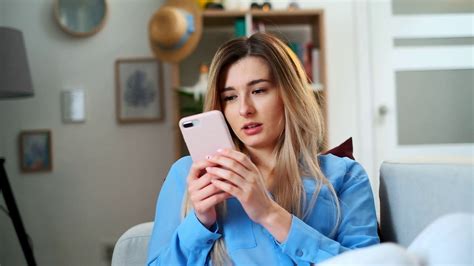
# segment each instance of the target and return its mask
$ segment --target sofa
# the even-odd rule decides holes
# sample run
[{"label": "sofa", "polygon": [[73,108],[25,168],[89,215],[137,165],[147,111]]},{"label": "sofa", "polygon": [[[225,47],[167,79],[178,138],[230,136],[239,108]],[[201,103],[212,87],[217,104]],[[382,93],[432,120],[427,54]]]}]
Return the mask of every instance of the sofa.
[{"label": "sofa", "polygon": [[[474,215],[473,203],[474,179],[474,165],[471,161],[458,163],[422,162],[415,163],[399,162],[384,162],[380,169],[380,187],[379,191],[380,203],[380,235],[382,242],[393,242],[408,248],[415,239],[429,224],[443,216],[456,213],[462,213],[464,218],[470,221],[466,232],[468,241],[467,248],[472,250],[473,242],[473,229],[472,222]],[[112,265],[146,265],[147,247],[153,227],[153,222],[147,222],[131,227],[116,242],[112,258]],[[472,264],[472,252],[469,259]],[[447,217],[444,221],[450,221]]]}]

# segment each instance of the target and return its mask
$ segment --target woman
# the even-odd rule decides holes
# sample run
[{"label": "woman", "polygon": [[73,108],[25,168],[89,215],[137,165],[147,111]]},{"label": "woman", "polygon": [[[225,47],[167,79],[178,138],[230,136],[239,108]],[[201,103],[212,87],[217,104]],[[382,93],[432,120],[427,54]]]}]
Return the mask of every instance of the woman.
[{"label": "woman", "polygon": [[369,180],[363,168],[353,160],[327,155],[318,156],[323,138],[323,117],[312,91],[307,85],[305,73],[294,53],[281,41],[272,35],[259,33],[248,37],[229,41],[218,50],[211,64],[205,110],[221,110],[231,130],[237,150],[220,150],[203,161],[192,162],[190,157],[181,158],[171,168],[159,196],[152,238],[149,245],[148,265],[187,264],[202,265],[211,263],[215,265],[243,264],[266,265],[306,265],[319,262],[348,250],[378,243],[376,214]]}]

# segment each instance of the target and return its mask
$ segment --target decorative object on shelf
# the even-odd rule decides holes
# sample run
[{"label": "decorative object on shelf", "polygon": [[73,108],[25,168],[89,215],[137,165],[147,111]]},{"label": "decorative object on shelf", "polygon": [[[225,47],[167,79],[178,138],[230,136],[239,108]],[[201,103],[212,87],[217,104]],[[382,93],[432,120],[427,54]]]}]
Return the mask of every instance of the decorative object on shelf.
[{"label": "decorative object on shelf", "polygon": [[[5,27],[0,27],[0,82],[0,100],[15,100],[19,98],[31,97],[34,95],[32,82],[30,74],[25,46],[22,33],[17,29]],[[31,244],[28,238],[28,235],[23,224],[22,219],[15,200],[13,192],[8,179],[7,173],[4,166],[5,159],[0,156],[0,191],[3,196],[10,217],[19,241],[27,264],[30,265],[36,265],[36,262]]]},{"label": "decorative object on shelf", "polygon": [[264,11],[268,11],[272,9],[272,6],[270,2],[264,2],[261,7],[262,10]]},{"label": "decorative object on shelf", "polygon": [[20,169],[24,172],[37,172],[52,171],[52,159],[51,130],[27,130],[20,132],[19,141]]},{"label": "decorative object on shelf", "polygon": [[115,63],[116,95],[116,114],[118,122],[123,123],[150,122],[156,122],[160,121],[164,118],[163,95],[164,91],[163,86],[163,77],[162,73],[163,69],[162,63],[153,58],[137,58],[135,59],[118,59]]},{"label": "decorative object on shelf", "polygon": [[192,94],[195,101],[199,101],[200,99],[204,98],[205,95],[207,90],[208,81],[208,77],[209,67],[205,64],[201,64],[200,67],[200,75],[198,80],[196,84],[192,86],[188,87],[183,86],[179,89],[180,91]]},{"label": "decorative object on shelf", "polygon": [[56,0],[54,4],[54,11],[55,19],[63,31],[74,36],[81,37],[85,37],[93,35],[101,30],[104,26],[107,18],[108,10],[108,5],[106,0]]},{"label": "decorative object on shelf", "polygon": [[156,57],[167,62],[178,63],[192,53],[195,49],[201,38],[202,32],[202,15],[197,3],[193,0],[167,0],[153,15],[148,26],[148,31],[151,49]]},{"label": "decorative object on shelf", "polygon": [[272,6],[270,2],[266,1],[261,4],[260,4],[256,2],[252,2],[250,5],[250,9],[255,9],[265,11],[270,11],[272,8]]},{"label": "decorative object on shelf", "polygon": [[223,10],[224,8],[224,4],[223,6],[222,0],[208,0],[205,5],[205,9],[208,10]]},{"label": "decorative object on shelf", "polygon": [[296,10],[300,9],[300,7],[297,0],[291,0],[289,4],[288,5],[288,10]]}]

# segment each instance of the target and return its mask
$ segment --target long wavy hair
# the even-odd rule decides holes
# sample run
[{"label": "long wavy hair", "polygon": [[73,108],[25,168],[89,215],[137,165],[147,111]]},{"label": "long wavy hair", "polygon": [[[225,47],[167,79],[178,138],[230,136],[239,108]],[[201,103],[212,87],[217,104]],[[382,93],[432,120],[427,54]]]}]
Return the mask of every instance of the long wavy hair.
[{"label": "long wavy hair", "polygon": [[[274,152],[275,165],[273,171],[274,184],[271,188],[271,192],[276,202],[292,214],[304,220],[314,208],[320,191],[324,184],[328,187],[333,197],[335,222],[331,235],[335,235],[340,222],[340,208],[337,195],[332,185],[324,175],[321,170],[317,156],[323,144],[325,130],[322,111],[311,88],[308,83],[308,78],[297,57],[286,44],[275,36],[267,33],[257,33],[250,36],[231,40],[222,45],[216,53],[210,67],[208,88],[204,106],[204,111],[217,110],[222,110],[220,92],[224,85],[226,77],[225,73],[230,66],[243,58],[251,56],[259,57],[265,60],[268,65],[284,106],[284,129],[277,141]],[[213,265],[227,265],[232,264],[226,250],[224,241],[221,237],[214,245],[211,251],[211,258]],[[306,204],[306,195],[303,184],[303,177],[315,180],[316,188],[308,204]],[[182,217],[185,217],[191,207],[187,194],[183,203]],[[239,150],[245,150],[245,146],[231,130],[232,137]],[[219,205],[217,209],[220,219],[225,213],[226,208],[225,203]]]}]

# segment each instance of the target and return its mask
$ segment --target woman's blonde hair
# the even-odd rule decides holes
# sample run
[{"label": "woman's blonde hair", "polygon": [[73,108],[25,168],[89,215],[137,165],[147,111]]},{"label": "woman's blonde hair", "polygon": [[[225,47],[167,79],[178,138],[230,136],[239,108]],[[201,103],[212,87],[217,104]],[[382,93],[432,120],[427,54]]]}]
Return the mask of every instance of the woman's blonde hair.
[{"label": "woman's blonde hair", "polygon": [[[271,192],[276,202],[292,214],[302,219],[308,216],[314,208],[322,185],[327,185],[332,195],[335,208],[334,216],[336,221],[331,234],[336,234],[340,219],[340,209],[337,195],[331,184],[321,171],[317,156],[323,144],[325,130],[322,111],[311,88],[308,84],[306,75],[297,57],[286,44],[273,35],[265,33],[256,33],[251,36],[232,40],[221,46],[216,53],[210,67],[208,88],[204,107],[204,111],[217,110],[222,110],[220,91],[223,87],[226,78],[225,73],[230,66],[245,57],[254,56],[262,58],[266,61],[271,71],[274,83],[278,89],[283,102],[285,124],[284,129],[277,142],[274,152],[275,166],[272,173],[276,185],[272,186]],[[212,265],[227,265],[232,263],[226,252],[223,237],[214,244],[211,254]],[[308,204],[303,204],[307,201],[303,183],[303,177],[313,179],[316,184],[316,188]],[[191,207],[186,194],[183,206],[183,218]],[[232,131],[233,138],[236,145],[240,150],[244,150],[244,145]],[[217,210],[221,218],[225,211],[225,204],[221,204]]]}]

